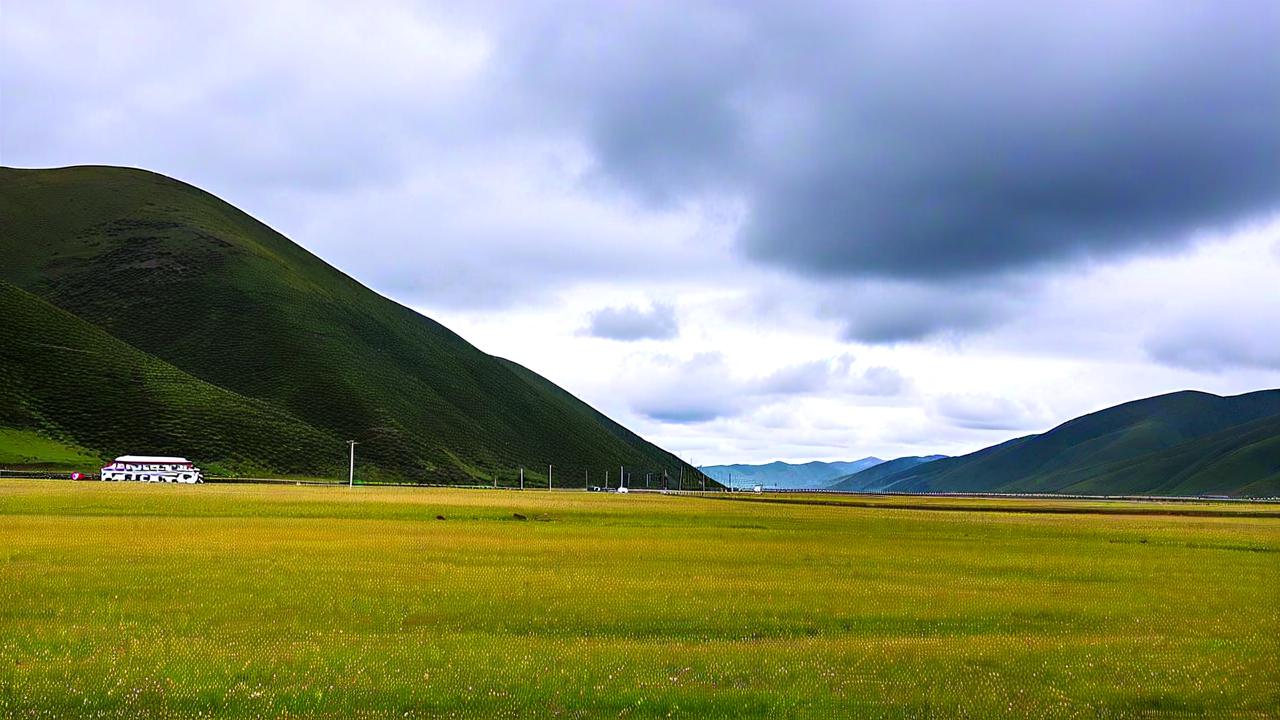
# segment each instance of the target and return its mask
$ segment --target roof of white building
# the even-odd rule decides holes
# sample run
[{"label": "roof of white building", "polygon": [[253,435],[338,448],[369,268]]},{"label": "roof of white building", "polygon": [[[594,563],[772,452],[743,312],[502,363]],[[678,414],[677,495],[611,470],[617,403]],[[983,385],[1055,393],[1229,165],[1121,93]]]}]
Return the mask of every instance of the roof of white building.
[{"label": "roof of white building", "polygon": [[116,458],[114,462],[119,463],[136,463],[159,464],[189,464],[191,461],[181,457],[151,456],[124,455]]}]

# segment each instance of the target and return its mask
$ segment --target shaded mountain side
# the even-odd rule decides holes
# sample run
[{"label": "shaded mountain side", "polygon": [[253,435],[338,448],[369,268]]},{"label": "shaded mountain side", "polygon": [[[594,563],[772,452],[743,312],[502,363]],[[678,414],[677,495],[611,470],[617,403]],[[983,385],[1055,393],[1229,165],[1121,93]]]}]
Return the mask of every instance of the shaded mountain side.
[{"label": "shaded mountain side", "polygon": [[[1142,471],[1145,480],[1125,479],[1115,472],[1105,473],[1086,483],[1096,469],[1121,467],[1122,463],[1149,456],[1149,460],[1183,444],[1280,414],[1280,390],[1266,390],[1226,398],[1202,392],[1185,391],[1130,402],[1071,420],[1043,434],[1024,437],[967,455],[938,461],[904,471],[885,479],[884,490],[911,492],[1005,492],[1020,491],[1077,492],[1071,488],[1088,488],[1090,493],[1108,494],[1127,493],[1147,494],[1169,492],[1186,496],[1218,491],[1234,495],[1266,479],[1258,475],[1261,465],[1234,479],[1201,475],[1193,482],[1168,483],[1173,466],[1160,462]],[[1138,465],[1130,465],[1130,471],[1136,474]],[[1183,454],[1182,458],[1189,461],[1193,455]],[[1188,452],[1199,446],[1187,445]]]},{"label": "shaded mountain side", "polygon": [[779,461],[759,465],[743,464],[704,466],[701,470],[723,484],[732,479],[736,486],[760,484],[769,487],[794,488],[819,488],[824,487],[838,477],[859,471],[877,465],[883,461],[873,456],[854,461],[837,461],[829,462],[815,461],[795,464]]},{"label": "shaded mountain side", "polygon": [[[102,458],[140,451],[158,455],[177,454],[198,458],[207,472],[245,472],[281,468],[310,473],[335,472],[345,457],[342,439],[315,428],[266,402],[247,398],[202,381],[111,336],[96,327],[6,282],[0,282],[0,375],[0,426],[36,431],[45,437],[100,451]],[[38,457],[26,457],[25,463],[38,462]]]},{"label": "shaded mountain side", "polygon": [[[105,167],[77,167],[52,170],[0,169],[0,277],[195,379],[242,398],[256,400],[328,438],[359,440],[361,460],[396,476],[418,481],[463,482],[514,477],[518,466],[564,468],[566,479],[582,477],[581,469],[628,466],[639,472],[675,471],[681,464],[674,456],[630,434],[546,380],[482,352],[440,324],[371,291],[257,220],[200,189],[147,171]],[[314,463],[294,461],[277,469],[290,472]],[[22,371],[38,375],[41,359],[19,360],[37,364]]]},{"label": "shaded mountain side", "polygon": [[1010,488],[1017,491],[1046,491],[1085,494],[1138,494],[1183,495],[1215,494],[1261,496],[1280,496],[1280,414],[1240,425],[1136,458],[1067,471],[1062,471],[1035,478],[1033,482],[1011,484]]},{"label": "shaded mountain side", "polygon": [[946,458],[946,455],[932,455],[928,456],[909,456],[897,458],[839,478],[826,489],[850,492],[877,492],[882,489],[885,480],[899,473],[926,463]]}]

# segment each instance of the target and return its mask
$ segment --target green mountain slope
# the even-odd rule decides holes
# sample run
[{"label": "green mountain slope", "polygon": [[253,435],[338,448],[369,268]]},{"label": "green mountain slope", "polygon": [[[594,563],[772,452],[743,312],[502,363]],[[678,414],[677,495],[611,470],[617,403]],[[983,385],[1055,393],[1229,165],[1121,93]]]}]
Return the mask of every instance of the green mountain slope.
[{"label": "green mountain slope", "polygon": [[1044,481],[1063,492],[1085,494],[1156,494],[1167,495],[1216,494],[1262,496],[1280,496],[1280,414],[1236,426],[1159,451],[1128,460],[1096,465],[1051,475]]},{"label": "green mountain slope", "polygon": [[[1266,434],[1277,426],[1264,422],[1249,431],[1250,424],[1280,415],[1280,390],[1266,390],[1226,398],[1202,392],[1186,391],[1130,402],[1074,419],[1046,433],[1017,439],[969,455],[941,460],[887,477],[884,490],[918,492],[1082,492],[1104,494],[1240,494],[1267,482],[1265,471],[1271,464],[1274,444],[1268,444]],[[1215,465],[1200,474],[1184,476],[1185,465],[1209,459],[1201,453],[1224,452],[1236,442],[1244,443],[1248,460],[1232,465]]]},{"label": "green mountain slope", "polygon": [[[252,472],[259,469],[284,468],[300,472],[317,471],[336,464],[341,454],[340,438],[312,427],[267,403],[238,395],[195,378],[108,335],[100,329],[6,282],[0,282],[0,353],[0,426],[37,431],[46,437],[120,454],[127,448],[143,448],[155,454],[184,454],[201,460],[209,471]],[[33,464],[44,458],[57,464],[63,456],[26,456],[24,464]]]},{"label": "green mountain slope", "polygon": [[[325,451],[264,458],[263,468],[286,472],[314,471],[316,463],[340,466],[347,437],[360,441],[359,456],[364,467],[410,480],[441,482],[488,480],[497,472],[509,481],[521,465],[534,477],[550,463],[563,470],[563,484],[580,484],[584,473],[625,465],[637,472],[677,472],[680,460],[617,426],[580,401],[532,373],[481,352],[439,324],[374,293],[268,227],[206,192],[158,174],[122,168],[79,167],[50,170],[0,169],[0,277],[178,371],[236,397],[256,402],[324,438]],[[46,375],[48,357],[23,355],[10,370],[32,377]],[[76,436],[78,443],[105,452],[150,450],[122,438],[109,445]],[[110,420],[131,425],[134,421],[111,414]],[[248,441],[246,433],[234,433],[234,441]],[[243,462],[260,456],[243,452]]]},{"label": "green mountain slope", "polygon": [[0,468],[13,469],[46,469],[91,471],[102,463],[103,458],[97,454],[71,444],[44,436],[35,431],[10,428],[0,428]]},{"label": "green mountain slope", "polygon": [[945,458],[945,455],[932,455],[928,456],[906,456],[887,461],[859,471],[842,476],[826,488],[830,490],[849,492],[877,492],[882,488],[886,479],[923,464]]}]

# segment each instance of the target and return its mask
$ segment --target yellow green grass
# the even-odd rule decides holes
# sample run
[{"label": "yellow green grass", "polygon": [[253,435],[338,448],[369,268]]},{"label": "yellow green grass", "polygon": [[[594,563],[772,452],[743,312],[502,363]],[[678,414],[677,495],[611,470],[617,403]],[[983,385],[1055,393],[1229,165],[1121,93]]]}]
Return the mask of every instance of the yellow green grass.
[{"label": "yellow green grass", "polygon": [[[1280,704],[1280,520],[1255,513],[1275,507],[1199,505],[1230,510],[1222,516],[995,512],[990,504],[941,510],[731,501],[651,495],[239,485],[197,487],[0,480],[0,717],[817,717],[1024,716],[1098,717],[1275,716]],[[1108,503],[1107,512],[1153,505]]]}]

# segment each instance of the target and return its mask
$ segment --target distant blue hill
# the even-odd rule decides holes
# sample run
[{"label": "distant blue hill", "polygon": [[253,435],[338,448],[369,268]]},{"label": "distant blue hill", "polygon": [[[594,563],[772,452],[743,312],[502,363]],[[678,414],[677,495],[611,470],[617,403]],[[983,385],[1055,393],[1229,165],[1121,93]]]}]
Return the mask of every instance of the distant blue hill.
[{"label": "distant blue hill", "polygon": [[881,463],[854,473],[840,477],[834,482],[827,489],[854,492],[878,492],[884,489],[886,479],[905,471],[926,463],[946,458],[946,455],[930,455],[928,456],[913,456],[903,457]]},{"label": "distant blue hill", "polygon": [[760,485],[787,489],[802,488],[823,488],[839,478],[880,464],[884,461],[875,457],[868,457],[859,460],[826,462],[817,461],[795,464],[778,461],[759,465],[741,464],[706,466],[701,468],[708,476],[722,483],[732,481],[735,486]]}]

